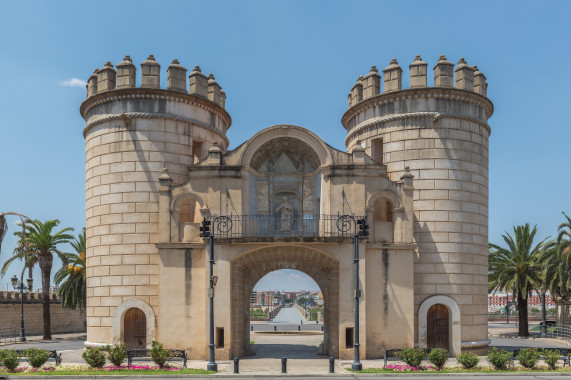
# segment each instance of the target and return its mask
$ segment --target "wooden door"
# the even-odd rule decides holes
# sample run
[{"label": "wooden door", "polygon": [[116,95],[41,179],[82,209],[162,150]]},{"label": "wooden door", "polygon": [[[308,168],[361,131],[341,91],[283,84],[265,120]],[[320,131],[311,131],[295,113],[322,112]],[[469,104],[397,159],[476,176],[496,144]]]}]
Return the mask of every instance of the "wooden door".
[{"label": "wooden door", "polygon": [[435,304],[428,310],[427,321],[427,344],[428,348],[443,348],[449,351],[450,350],[449,345],[449,312],[446,306],[439,304]]},{"label": "wooden door", "polygon": [[124,341],[128,349],[146,349],[146,316],[139,308],[131,308],[125,313],[124,320]]}]

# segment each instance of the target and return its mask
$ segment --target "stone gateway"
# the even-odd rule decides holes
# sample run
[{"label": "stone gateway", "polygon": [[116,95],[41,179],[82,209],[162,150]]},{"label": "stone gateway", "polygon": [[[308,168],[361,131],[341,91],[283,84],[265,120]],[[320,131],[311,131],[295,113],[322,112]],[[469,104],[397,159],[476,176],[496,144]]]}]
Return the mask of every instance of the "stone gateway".
[{"label": "stone gateway", "polygon": [[280,269],[296,269],[309,275],[319,285],[324,297],[324,348],[327,354],[344,359],[353,358],[354,307],[353,230],[339,225],[339,215],[348,214],[368,220],[370,237],[360,240],[360,304],[361,357],[380,358],[387,348],[445,346],[454,356],[466,349],[475,350],[487,347],[488,143],[493,106],[486,96],[487,80],[476,66],[469,66],[462,57],[456,66],[442,55],[434,67],[434,87],[427,87],[427,65],[418,55],[410,67],[410,89],[402,89],[402,69],[394,58],[381,76],[374,66],[353,85],[348,98],[349,107],[340,121],[347,131],[346,152],[332,148],[307,128],[282,124],[263,129],[231,151],[226,133],[232,120],[225,108],[226,95],[212,74],[205,76],[197,65],[187,77],[187,70],[175,59],[167,70],[167,89],[160,89],[161,68],[152,55],[141,64],[141,84],[136,87],[136,67],[128,56],[114,67],[108,62],[88,79],[87,96],[79,111],[85,120],[86,158],[87,272],[87,346],[123,343],[143,348],[156,339],[169,348],[186,349],[192,359],[208,359],[209,334],[209,243],[198,236],[201,222],[225,215],[229,222],[223,226],[213,222],[217,282],[214,295],[216,358],[228,359],[249,354],[249,298],[255,283],[268,273]]}]

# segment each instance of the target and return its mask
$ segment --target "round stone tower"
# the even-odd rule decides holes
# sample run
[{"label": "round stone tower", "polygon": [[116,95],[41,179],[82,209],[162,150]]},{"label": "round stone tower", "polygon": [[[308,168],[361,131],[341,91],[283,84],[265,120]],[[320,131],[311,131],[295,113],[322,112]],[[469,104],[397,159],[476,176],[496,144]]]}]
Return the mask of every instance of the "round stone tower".
[{"label": "round stone tower", "polygon": [[442,304],[446,307],[450,322],[450,342],[455,349],[475,349],[487,346],[488,165],[488,140],[490,133],[488,121],[493,112],[493,105],[487,97],[486,77],[474,66],[469,66],[462,57],[456,67],[442,55],[434,67],[434,87],[427,87],[427,65],[418,55],[410,66],[410,89],[402,89],[402,70],[395,58],[383,72],[385,90],[381,93],[381,76],[374,66],[366,76],[359,78],[349,94],[349,108],[342,117],[342,123],[347,130],[346,145],[350,152],[359,143],[373,159],[386,165],[391,180],[398,181],[407,169],[414,177],[414,236],[417,247],[414,267],[415,321],[415,340],[421,346],[431,345],[431,313],[439,313],[432,306]]},{"label": "round stone tower", "polygon": [[231,124],[231,117],[225,110],[225,94],[212,75],[208,77],[202,74],[198,65],[189,75],[187,89],[186,70],[175,58],[167,70],[167,89],[160,89],[160,66],[151,54],[141,65],[141,84],[136,87],[136,68],[128,55],[114,68],[110,61],[92,74],[87,83],[87,98],[80,107],[81,116],[85,119],[86,159],[87,295],[87,345],[117,343],[121,341],[122,322],[125,312],[134,308],[141,309],[146,328],[146,342],[134,342],[133,345],[148,345],[154,337],[158,302],[158,282],[159,272],[157,243],[159,231],[159,179],[165,167],[174,184],[188,181],[188,167],[204,157],[214,143],[225,152],[228,145],[226,133]]}]

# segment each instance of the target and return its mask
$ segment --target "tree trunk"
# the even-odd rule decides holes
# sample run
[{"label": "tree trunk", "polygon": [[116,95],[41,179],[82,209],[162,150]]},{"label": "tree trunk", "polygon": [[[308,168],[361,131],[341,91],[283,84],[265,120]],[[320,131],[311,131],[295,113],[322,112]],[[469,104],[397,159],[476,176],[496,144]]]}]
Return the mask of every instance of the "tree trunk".
[{"label": "tree trunk", "polygon": [[51,329],[50,306],[50,296],[49,292],[50,286],[50,281],[53,258],[52,253],[45,254],[43,253],[39,255],[39,265],[41,270],[42,280],[42,297],[43,319],[43,330],[44,328],[43,339],[46,340],[51,340]]},{"label": "tree trunk", "polygon": [[528,337],[529,335],[528,319],[527,300],[527,294],[525,294],[525,299],[521,292],[518,292],[517,300],[518,304],[519,329],[518,336],[523,337]]}]

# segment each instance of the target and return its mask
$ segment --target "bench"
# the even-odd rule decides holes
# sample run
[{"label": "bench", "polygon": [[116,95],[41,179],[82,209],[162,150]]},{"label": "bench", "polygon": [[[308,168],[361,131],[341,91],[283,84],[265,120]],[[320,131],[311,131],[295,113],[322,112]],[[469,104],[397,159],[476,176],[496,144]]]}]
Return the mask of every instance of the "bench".
[{"label": "bench", "polygon": [[[384,364],[383,368],[386,368],[387,364],[389,358],[395,358],[399,357],[396,355],[403,349],[388,349],[385,351],[384,358]],[[424,348],[425,355],[428,355],[431,351],[433,349],[428,348]]]},{"label": "bench", "polygon": [[[49,359],[54,359],[55,361],[55,365],[61,365],[62,359],[62,354],[60,353],[58,354],[56,350],[45,350],[49,352]],[[26,354],[25,353],[26,349],[17,349],[15,350],[14,350],[20,358],[27,358]]]},{"label": "bench", "polygon": [[[563,366],[567,365],[570,366],[570,355],[569,355],[571,350],[566,348],[544,348],[528,347],[534,349],[540,351],[540,352],[545,349],[550,350],[557,350],[560,352],[561,356],[560,360],[564,361],[563,362]],[[522,348],[515,348],[513,352],[512,361],[512,367],[516,366],[515,365],[515,361],[519,353]],[[542,357],[541,355],[540,359],[544,359],[543,355]]]},{"label": "bench", "polygon": [[[132,365],[132,358],[151,358],[150,350],[146,349],[133,349],[127,350],[128,366]],[[186,369],[187,363],[187,355],[185,350],[169,349],[167,350],[172,354],[172,358],[181,358],[183,362],[183,365]]]}]

